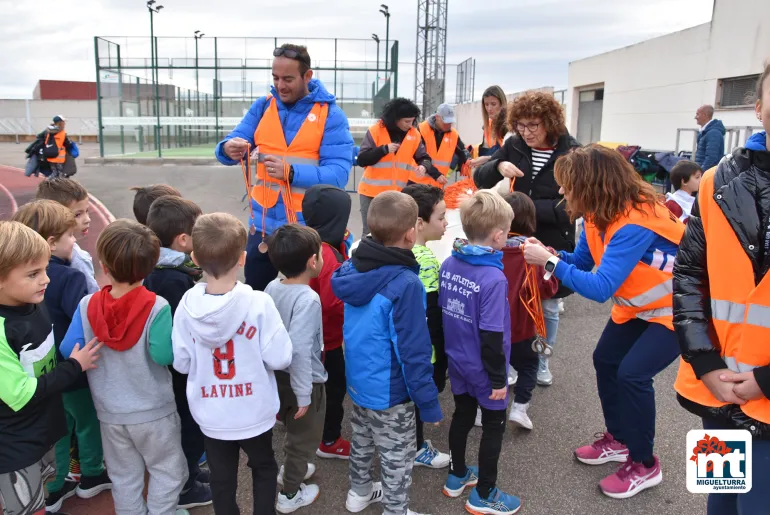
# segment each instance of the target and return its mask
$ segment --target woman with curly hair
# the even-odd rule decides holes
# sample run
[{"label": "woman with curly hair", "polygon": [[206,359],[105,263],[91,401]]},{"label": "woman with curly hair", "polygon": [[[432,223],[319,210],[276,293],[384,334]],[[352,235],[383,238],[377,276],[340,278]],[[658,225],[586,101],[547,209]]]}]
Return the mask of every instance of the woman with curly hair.
[{"label": "woman with curly hair", "polygon": [[[536,207],[537,230],[535,236],[546,245],[558,250],[572,251],[575,247],[575,225],[570,220],[554,177],[554,162],[579,144],[567,131],[562,107],[551,94],[530,91],[516,98],[508,107],[508,125],[515,135],[508,138],[500,149],[492,155],[490,161],[474,172],[474,180],[479,188],[492,188],[504,179],[515,181],[513,190],[525,193],[532,199]],[[559,319],[559,300],[572,292],[562,287],[553,298],[543,301],[548,343],[552,348],[556,342]],[[541,357],[538,375],[538,385],[551,385],[553,380],[547,357]]]},{"label": "woman with curly hair", "polygon": [[574,253],[563,251],[553,254],[534,238],[524,243],[524,256],[528,263],[544,267],[548,275],[553,274],[565,285],[582,296],[601,303],[611,299],[614,304],[611,315],[593,353],[598,389],[606,428],[593,443],[577,449],[574,456],[583,463],[595,466],[614,461],[624,463],[616,472],[600,481],[599,486],[605,495],[622,500],[662,482],[662,475],[659,460],[653,453],[656,414],[653,378],[678,357],[680,351],[672,320],[672,274],[675,258],[685,227],[659,200],[656,192],[617,151],[595,144],[572,152],[556,161],[555,178],[565,199],[570,220],[584,217],[584,229]]},{"label": "woman with curly hair", "polygon": [[395,98],[384,106],[380,120],[370,127],[361,145],[357,159],[357,165],[366,168],[358,186],[358,191],[363,227],[363,236],[368,234],[367,212],[372,199],[381,192],[394,190],[400,191],[406,186],[411,172],[420,177],[427,174],[437,180],[442,174],[432,166],[432,161],[421,139],[420,133],[415,126],[415,120],[420,114],[420,109],[410,100],[403,98]]}]

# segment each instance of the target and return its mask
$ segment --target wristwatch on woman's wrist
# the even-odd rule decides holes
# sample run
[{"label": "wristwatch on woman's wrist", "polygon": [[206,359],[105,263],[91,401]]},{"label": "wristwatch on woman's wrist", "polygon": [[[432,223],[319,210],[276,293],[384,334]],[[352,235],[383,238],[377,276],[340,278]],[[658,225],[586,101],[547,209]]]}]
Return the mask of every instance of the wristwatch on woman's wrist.
[{"label": "wristwatch on woman's wrist", "polygon": [[557,256],[551,256],[547,261],[544,266],[546,272],[544,276],[544,280],[550,280],[560,260]]}]

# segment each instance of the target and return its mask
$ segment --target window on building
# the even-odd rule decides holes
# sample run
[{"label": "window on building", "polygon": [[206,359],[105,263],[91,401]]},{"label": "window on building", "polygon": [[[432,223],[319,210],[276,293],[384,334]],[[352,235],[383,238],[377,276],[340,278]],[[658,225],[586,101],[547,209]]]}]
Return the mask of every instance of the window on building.
[{"label": "window on building", "polygon": [[747,76],[721,79],[718,81],[717,100],[716,104],[717,108],[752,107],[755,101],[754,97],[759,74]]}]

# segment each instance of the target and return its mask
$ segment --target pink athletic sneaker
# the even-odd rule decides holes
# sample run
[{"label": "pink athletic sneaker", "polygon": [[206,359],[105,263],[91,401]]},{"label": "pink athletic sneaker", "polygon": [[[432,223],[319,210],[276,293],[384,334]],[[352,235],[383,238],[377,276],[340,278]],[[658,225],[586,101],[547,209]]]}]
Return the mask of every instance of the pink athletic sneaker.
[{"label": "pink athletic sneaker", "polygon": [[576,458],[583,463],[591,465],[599,465],[614,461],[624,463],[629,454],[626,446],[618,441],[608,432],[594,434],[598,439],[590,445],[584,446],[576,449],[574,453]]},{"label": "pink athletic sneaker", "polygon": [[641,463],[632,462],[630,456],[617,472],[601,480],[599,484],[600,488],[605,495],[617,499],[622,499],[629,498],[646,489],[656,486],[662,482],[662,473],[658,457],[654,457],[654,463],[652,467],[648,468]]}]

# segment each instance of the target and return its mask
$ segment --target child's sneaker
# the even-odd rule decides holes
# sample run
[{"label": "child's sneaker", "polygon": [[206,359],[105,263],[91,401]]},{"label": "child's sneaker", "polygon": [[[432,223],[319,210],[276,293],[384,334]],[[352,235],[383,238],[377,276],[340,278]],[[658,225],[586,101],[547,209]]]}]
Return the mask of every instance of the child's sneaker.
[{"label": "child's sneaker", "polygon": [[[48,482],[46,481],[56,475],[56,470],[53,464],[48,464],[41,472],[42,483]],[[69,480],[69,478],[68,478],[64,480]]]},{"label": "child's sneaker", "polygon": [[591,465],[599,465],[611,462],[625,462],[629,455],[628,449],[625,445],[617,441],[609,432],[597,433],[594,437],[600,438],[589,445],[578,448],[574,452],[576,458],[583,463]]},{"label": "child's sneaker", "polygon": [[201,483],[208,484],[210,483],[210,470],[206,468],[201,468],[198,473],[195,479],[197,481]]},{"label": "child's sneaker", "polygon": [[518,373],[514,368],[514,367],[509,365],[508,370],[508,386],[514,386],[517,382],[518,377]]},{"label": "child's sneaker", "polygon": [[356,494],[353,490],[349,490],[346,501],[345,506],[348,511],[352,513],[357,513],[364,510],[367,507],[372,504],[377,503],[382,501],[383,491],[381,482],[373,482],[371,492],[369,495],[363,496]]},{"label": "child's sneaker", "polygon": [[486,499],[482,499],[479,494],[477,488],[474,487],[465,506],[467,511],[475,515],[511,515],[517,513],[521,507],[521,502],[518,497],[505,493],[496,488],[490,491],[489,495]]},{"label": "child's sneaker", "polygon": [[532,422],[527,413],[529,403],[523,404],[513,403],[510,409],[508,420],[513,423],[525,429],[532,430],[533,426]]},{"label": "child's sneaker", "polygon": [[482,416],[481,407],[477,408],[477,412],[474,424],[477,427],[482,427]]},{"label": "child's sneaker", "polygon": [[81,480],[77,487],[76,492],[77,496],[83,499],[89,499],[94,497],[100,493],[107,490],[111,490],[113,486],[109,477],[107,471],[103,471],[99,476],[89,476],[81,475]]},{"label": "child's sneaker", "polygon": [[549,358],[541,357],[540,362],[539,368],[537,374],[537,384],[543,386],[549,386],[553,384],[553,376],[550,370],[549,362]]},{"label": "child's sneaker", "polygon": [[443,488],[442,493],[448,497],[455,498],[463,494],[466,487],[474,487],[478,482],[478,467],[468,466],[467,467],[466,475],[461,478],[450,473]]},{"label": "child's sneaker", "polygon": [[601,491],[608,496],[617,499],[623,499],[631,497],[644,490],[659,485],[662,481],[662,474],[659,459],[654,456],[654,463],[652,467],[645,467],[643,463],[638,463],[632,462],[630,456],[617,472],[601,480],[599,484]]},{"label": "child's sneaker", "polygon": [[322,442],[316,452],[317,457],[331,459],[342,459],[346,460],[349,459],[350,453],[350,442],[340,437],[334,442],[328,445]]},{"label": "child's sneaker", "polygon": [[427,514],[419,513],[415,512],[410,509],[407,510],[407,515],[429,515],[431,514]]},{"label": "child's sneaker", "polygon": [[65,480],[62,489],[57,492],[49,494],[45,501],[46,508],[46,512],[58,512],[61,508],[64,501],[65,500],[74,496],[78,485],[77,483]]},{"label": "child's sneaker", "polygon": [[307,485],[303,483],[293,497],[290,498],[282,492],[279,492],[276,507],[277,511],[284,514],[291,513],[301,508],[312,504],[318,497],[320,493],[320,490],[318,486],[313,484]]},{"label": "child's sneaker", "polygon": [[191,508],[211,505],[213,501],[212,493],[209,484],[202,483],[198,481],[195,481],[190,489],[180,495],[179,501],[177,507],[179,509],[187,509]]},{"label": "child's sneaker", "polygon": [[430,440],[426,440],[418,452],[415,458],[415,465],[437,469],[446,468],[450,463],[450,456],[435,449]]},{"label": "child's sneaker", "polygon": [[[79,459],[73,457],[70,460],[69,468],[69,472],[67,478],[67,480],[78,482],[81,480],[81,469]],[[72,454],[72,448],[71,451]]]},{"label": "child's sneaker", "polygon": [[[303,480],[307,480],[312,477],[316,470],[316,466],[312,463],[308,463],[307,470]],[[279,486],[283,487],[284,481],[284,465],[281,465],[277,478],[277,482]]]}]

